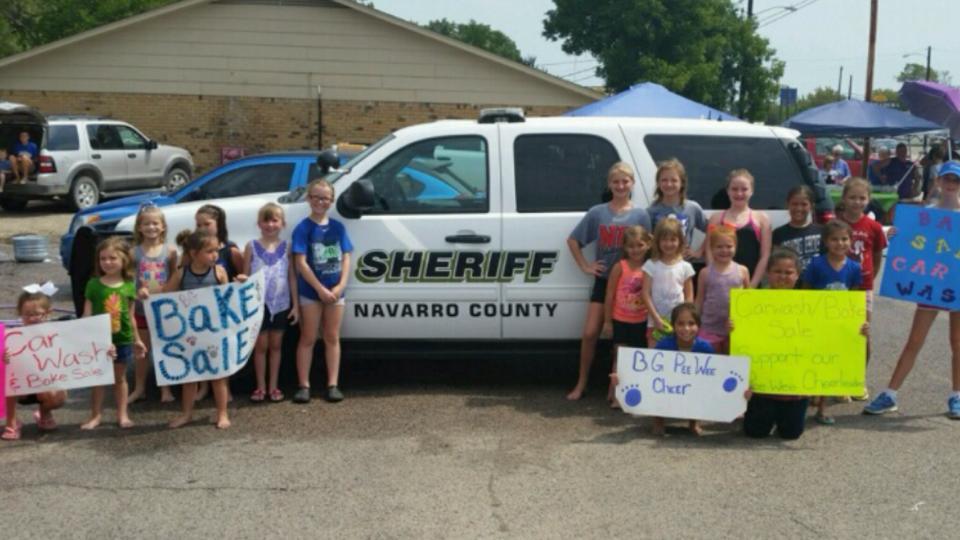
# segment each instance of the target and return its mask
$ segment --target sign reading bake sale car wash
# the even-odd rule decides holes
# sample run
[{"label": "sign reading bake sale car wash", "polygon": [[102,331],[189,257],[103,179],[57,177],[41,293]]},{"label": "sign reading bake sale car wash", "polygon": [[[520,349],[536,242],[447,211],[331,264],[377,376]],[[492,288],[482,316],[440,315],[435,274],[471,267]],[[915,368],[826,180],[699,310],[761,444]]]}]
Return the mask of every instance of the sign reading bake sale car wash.
[{"label": "sign reading bake sale car wash", "polygon": [[731,422],[746,410],[745,390],[749,387],[750,363],[748,358],[710,354],[619,347],[618,351],[617,372],[619,380],[615,395],[623,411],[631,414],[725,422]]},{"label": "sign reading bake sale car wash", "polygon": [[184,291],[151,295],[145,310],[151,338],[152,353],[158,385],[162,386],[222,378],[234,374],[245,365],[251,354],[262,324],[264,312],[264,277],[260,271],[243,283],[234,283]]},{"label": "sign reading bake sale car wash", "polygon": [[52,322],[5,329],[4,345],[9,363],[6,367],[5,395],[19,396],[54,390],[64,390],[114,384],[113,362],[109,355],[111,344],[110,315],[104,314],[75,320]]},{"label": "sign reading bake sale car wash", "polygon": [[866,338],[860,333],[866,319],[865,293],[861,291],[757,290],[731,289],[730,316],[734,326],[731,336],[731,353],[751,357],[751,387],[754,392],[786,395],[839,396],[862,395],[864,390],[866,351]]},{"label": "sign reading bake sale car wash", "polygon": [[954,310],[960,309],[960,235],[960,212],[901,204],[896,207],[894,225],[898,231],[891,239],[886,258],[880,294],[892,298]]}]

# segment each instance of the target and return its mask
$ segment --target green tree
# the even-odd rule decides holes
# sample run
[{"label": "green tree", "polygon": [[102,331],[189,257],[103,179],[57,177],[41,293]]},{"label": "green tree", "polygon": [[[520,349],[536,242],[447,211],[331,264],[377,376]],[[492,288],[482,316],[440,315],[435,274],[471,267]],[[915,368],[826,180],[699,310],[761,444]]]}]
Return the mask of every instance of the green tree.
[{"label": "green tree", "polygon": [[[914,63],[907,63],[896,78],[898,82],[903,82],[917,80],[926,80],[926,74],[927,70],[925,65]],[[950,84],[952,78],[947,70],[939,71],[931,68],[929,80],[946,84]]]},{"label": "green tree", "polygon": [[736,112],[752,120],[765,118],[768,112],[768,102],[776,96],[777,82],[783,71],[783,63],[777,60],[767,40],[758,35],[755,20],[740,18],[730,0],[636,0],[629,2],[618,0],[554,0],[555,8],[549,11],[544,22],[544,36],[552,40],[563,40],[562,49],[569,54],[591,53],[599,63],[596,74],[605,80],[608,91],[621,91],[640,81],[654,81],[686,97],[720,109]]},{"label": "green tree", "polygon": [[881,89],[874,89],[872,95],[871,101],[893,108],[901,110],[906,110],[900,100],[898,90],[879,88]]},{"label": "green tree", "polygon": [[829,87],[824,86],[815,88],[812,92],[801,97],[797,100],[795,112],[801,112],[805,110],[841,100],[846,98],[833,89]]},{"label": "green tree", "polygon": [[523,57],[514,41],[505,34],[485,24],[479,23],[471,19],[467,24],[456,23],[445,18],[431,21],[424,26],[433,31],[506,58],[533,67],[535,66],[535,57]]}]

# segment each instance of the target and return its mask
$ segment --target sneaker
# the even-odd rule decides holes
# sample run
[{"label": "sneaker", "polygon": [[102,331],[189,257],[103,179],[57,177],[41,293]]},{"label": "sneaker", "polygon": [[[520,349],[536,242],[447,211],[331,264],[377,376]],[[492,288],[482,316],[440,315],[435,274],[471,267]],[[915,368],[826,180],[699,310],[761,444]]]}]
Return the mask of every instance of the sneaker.
[{"label": "sneaker", "polygon": [[300,387],[295,393],[292,399],[294,403],[299,403],[304,404],[309,402],[311,398],[310,391],[310,387]]},{"label": "sneaker", "polygon": [[[863,414],[880,415],[889,412],[893,412],[899,410],[895,399],[885,392],[881,392],[876,398],[863,408]],[[956,403],[958,415],[960,415],[960,399]]]},{"label": "sneaker", "polygon": [[332,385],[327,388],[325,396],[325,400],[332,403],[342,401],[344,398],[344,396],[337,386]]},{"label": "sneaker", "polygon": [[960,420],[960,397],[951,396],[948,401],[948,409],[947,416],[951,419]]}]

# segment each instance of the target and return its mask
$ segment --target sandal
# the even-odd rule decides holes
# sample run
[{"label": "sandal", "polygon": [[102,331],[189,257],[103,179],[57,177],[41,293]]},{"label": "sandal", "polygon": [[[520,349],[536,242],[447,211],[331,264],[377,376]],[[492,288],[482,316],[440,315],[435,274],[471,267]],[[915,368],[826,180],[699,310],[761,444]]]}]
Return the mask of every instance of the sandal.
[{"label": "sandal", "polygon": [[12,441],[19,440],[21,436],[22,423],[18,421],[14,426],[6,426],[3,431],[0,435],[0,439],[5,440]]},{"label": "sandal", "polygon": [[279,402],[284,400],[284,395],[277,387],[269,392],[269,398],[271,402]]},{"label": "sandal", "polygon": [[261,402],[265,400],[266,394],[263,390],[257,389],[252,393],[250,397],[250,401],[255,402]]},{"label": "sandal", "polygon": [[833,417],[825,415],[817,414],[815,417],[816,422],[822,425],[834,425],[836,421]]},{"label": "sandal", "polygon": [[38,429],[41,431],[52,431],[58,428],[57,423],[52,416],[45,420],[39,411],[34,411],[33,416],[37,425]]}]

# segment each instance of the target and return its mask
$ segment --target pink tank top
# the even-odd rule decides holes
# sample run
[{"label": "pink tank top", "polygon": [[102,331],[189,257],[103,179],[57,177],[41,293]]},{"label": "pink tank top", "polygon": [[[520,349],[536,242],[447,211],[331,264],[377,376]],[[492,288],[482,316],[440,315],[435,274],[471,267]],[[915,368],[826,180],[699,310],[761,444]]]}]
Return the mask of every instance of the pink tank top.
[{"label": "pink tank top", "polygon": [[634,323],[644,322],[647,317],[647,311],[642,299],[642,294],[644,274],[641,268],[631,269],[626,260],[619,261],[621,273],[617,286],[615,295],[612,315],[613,319],[621,322]]}]

